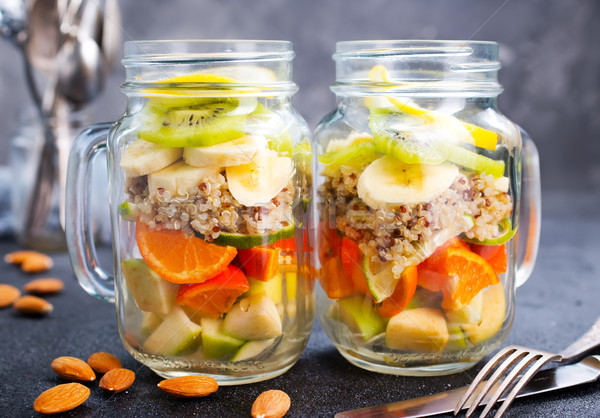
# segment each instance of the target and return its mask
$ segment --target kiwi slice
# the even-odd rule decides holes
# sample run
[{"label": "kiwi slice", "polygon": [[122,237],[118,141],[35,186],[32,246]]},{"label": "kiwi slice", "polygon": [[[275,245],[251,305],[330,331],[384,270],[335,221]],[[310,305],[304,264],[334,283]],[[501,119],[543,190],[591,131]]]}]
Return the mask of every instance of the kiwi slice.
[{"label": "kiwi slice", "polygon": [[151,106],[145,109],[147,122],[138,132],[139,138],[168,147],[200,147],[214,145],[244,136],[245,131],[246,115],[226,116],[236,108],[238,104],[227,101],[209,103],[200,107],[172,109],[162,112],[156,108]]}]

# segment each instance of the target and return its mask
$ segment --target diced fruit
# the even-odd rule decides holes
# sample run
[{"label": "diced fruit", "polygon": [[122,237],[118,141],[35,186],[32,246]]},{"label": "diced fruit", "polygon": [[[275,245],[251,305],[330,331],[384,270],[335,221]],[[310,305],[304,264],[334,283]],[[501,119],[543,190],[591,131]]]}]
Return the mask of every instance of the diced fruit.
[{"label": "diced fruit", "polygon": [[162,321],[162,317],[153,312],[144,312],[142,318],[141,326],[140,327],[142,336],[148,336],[159,326]]},{"label": "diced fruit", "polygon": [[248,249],[265,245],[272,244],[284,239],[294,239],[295,229],[293,225],[291,225],[270,234],[261,235],[257,234],[250,234],[227,233],[221,232],[218,237],[211,242],[214,244],[234,247],[238,249]]},{"label": "diced fruit", "polygon": [[132,295],[139,309],[143,311],[153,312],[164,315],[168,314],[174,304],[179,286],[163,279],[157,274],[141,259],[130,259],[121,261],[121,270],[127,284],[127,288]]},{"label": "diced fruit", "polygon": [[460,326],[456,325],[448,324],[449,339],[445,347],[445,351],[450,352],[463,350],[467,348],[467,340]]},{"label": "diced fruit", "polygon": [[359,292],[365,294],[370,294],[370,290],[369,290],[366,276],[363,270],[363,256],[356,242],[344,236],[342,239],[340,251],[340,257],[344,273],[351,278],[355,289]]},{"label": "diced fruit", "polygon": [[241,204],[247,206],[262,206],[270,203],[272,199],[280,193],[283,188],[287,186],[294,173],[294,165],[292,159],[288,157],[279,157],[276,153],[271,151],[255,155],[251,163],[228,167],[226,169],[226,173],[229,189],[234,198]]},{"label": "diced fruit", "polygon": [[255,248],[244,250],[238,250],[238,259],[240,267],[245,271],[247,276],[253,279],[264,281],[269,281],[279,273],[279,249],[275,248],[255,247]]},{"label": "diced fruit", "polygon": [[181,285],[177,296],[177,303],[190,307],[196,312],[202,315],[207,315],[215,318],[228,311],[235,302],[238,297],[249,289],[249,284],[242,270],[232,265],[229,265],[215,277],[201,283]]},{"label": "diced fruit", "polygon": [[317,235],[317,243],[319,250],[318,257],[322,265],[330,258],[335,257],[339,257],[341,249],[341,243],[342,239],[335,228],[336,227],[330,227],[324,222],[320,222],[318,226]]},{"label": "diced fruit", "polygon": [[346,297],[357,293],[351,277],[345,275],[339,257],[332,257],[326,259],[322,264],[321,268],[319,271],[319,281],[322,287],[329,299],[337,299]]},{"label": "diced fruit", "polygon": [[378,315],[373,306],[372,300],[368,296],[362,295],[356,295],[347,297],[334,301],[327,315],[333,319],[341,321],[349,327],[352,332],[360,335],[364,341],[368,341],[375,336],[385,331],[386,321]]},{"label": "diced fruit", "polygon": [[478,325],[482,322],[483,299],[483,295],[487,289],[484,289],[477,294],[469,303],[456,310],[446,310],[445,313],[448,323],[452,325],[456,325],[469,324]]},{"label": "diced fruit", "polygon": [[224,332],[239,339],[250,340],[260,340],[277,337],[282,334],[282,323],[274,303],[264,294],[256,294],[242,299],[231,308],[225,317],[223,326]]},{"label": "diced fruit", "polygon": [[142,222],[138,221],[136,225],[136,237],[139,250],[147,264],[164,279],[174,283],[199,283],[211,279],[225,269],[237,254],[237,250],[232,247],[212,244],[194,236],[187,236],[183,231],[167,230],[153,230],[147,225]]},{"label": "diced fruit", "polygon": [[173,355],[195,349],[199,341],[199,336],[202,331],[202,328],[190,320],[180,307],[175,306],[162,322],[146,340],[143,345],[144,350],[150,354]]},{"label": "diced fruit", "polygon": [[288,302],[296,300],[297,284],[297,272],[285,272],[285,278],[286,294]]},{"label": "diced fruit", "polygon": [[358,196],[367,204],[374,208],[385,208],[390,205],[396,205],[429,202],[448,190],[459,172],[457,166],[450,164],[431,165],[419,164],[405,164],[390,156],[384,156],[371,163],[361,174],[358,180],[357,187]]},{"label": "diced fruit", "polygon": [[406,309],[390,319],[387,325],[386,332],[386,344],[389,348],[408,351],[437,353],[442,351],[446,345],[449,339],[449,333],[444,316],[440,310],[429,308]]},{"label": "diced fruit", "polygon": [[471,250],[475,253],[479,255],[487,261],[492,267],[497,274],[501,274],[507,272],[507,257],[506,244],[494,245],[488,245],[470,244]]},{"label": "diced fruit", "polygon": [[262,293],[266,294],[275,304],[281,303],[282,299],[282,278],[280,274],[279,274],[268,281],[255,280],[250,278],[248,280],[250,287],[247,293],[248,296],[251,295]]},{"label": "diced fruit", "polygon": [[241,137],[245,134],[247,115],[228,115],[236,110],[237,104],[230,101],[219,101],[221,102],[203,104],[199,107],[191,108],[158,109],[148,105],[145,112],[141,119],[145,122],[137,134],[139,138],[167,147],[188,147],[211,146],[232,140]]},{"label": "diced fruit", "polygon": [[203,356],[207,359],[220,359],[228,356],[245,343],[245,341],[233,337],[223,332],[223,319],[208,318],[204,317],[201,318],[202,332],[202,344]]},{"label": "diced fruit", "polygon": [[482,318],[480,324],[465,324],[461,325],[462,329],[469,340],[474,344],[478,344],[496,334],[501,328],[504,321],[505,311],[505,298],[504,291],[501,282],[491,286],[483,292],[482,310],[481,314]]},{"label": "diced fruit", "polygon": [[231,361],[240,361],[252,359],[257,357],[273,346],[274,341],[275,343],[275,338],[269,338],[271,339],[261,340],[249,341],[242,345],[238,351],[232,356]]},{"label": "diced fruit", "polygon": [[216,177],[219,173],[219,168],[215,166],[205,167],[196,167],[189,165],[182,161],[173,164],[161,170],[155,172],[148,175],[148,187],[150,194],[161,194],[168,191],[172,197],[177,196],[185,195],[190,192],[193,188],[197,186],[211,176]]},{"label": "diced fruit", "polygon": [[443,296],[441,292],[438,291],[436,292],[418,286],[413,297],[408,304],[405,309],[426,308],[433,308],[440,309]]},{"label": "diced fruit", "polygon": [[405,309],[415,294],[417,286],[418,274],[418,270],[416,266],[408,266],[402,273],[401,277],[394,290],[391,296],[383,300],[378,310],[379,315],[385,318],[389,318],[399,313]]},{"label": "diced fruit", "polygon": [[373,298],[377,303],[381,302],[392,295],[396,286],[400,279],[400,277],[395,277],[392,271],[392,262],[386,262],[374,261],[366,255],[363,260],[363,267],[367,280],[368,287]]},{"label": "diced fruit", "polygon": [[184,148],[183,156],[186,163],[190,165],[199,167],[210,166],[226,167],[243,164],[249,164],[258,152],[264,151],[268,149],[268,141],[264,136],[254,135],[246,135],[236,139],[216,145],[204,147],[190,147]]},{"label": "diced fruit", "polygon": [[272,244],[268,244],[270,248],[277,248],[279,249],[283,252],[295,252],[297,248],[296,246],[296,242],[295,237],[292,236],[291,238],[286,238],[280,239]]},{"label": "diced fruit", "polygon": [[137,218],[140,213],[140,210],[133,203],[129,202],[124,202],[118,206],[118,211],[119,215],[125,220],[129,222],[136,222]]},{"label": "diced fruit", "polygon": [[331,176],[335,176],[337,171],[340,167],[345,165],[358,168],[365,164],[370,163],[379,157],[380,154],[377,151],[374,142],[366,142],[357,144],[345,149],[341,149],[334,151],[327,152],[318,157],[319,162],[326,166],[321,174]]},{"label": "diced fruit", "polygon": [[179,148],[169,148],[140,139],[138,139],[127,146],[121,157],[120,166],[127,175],[133,177],[143,176],[162,169],[168,166],[181,158],[183,150]]}]

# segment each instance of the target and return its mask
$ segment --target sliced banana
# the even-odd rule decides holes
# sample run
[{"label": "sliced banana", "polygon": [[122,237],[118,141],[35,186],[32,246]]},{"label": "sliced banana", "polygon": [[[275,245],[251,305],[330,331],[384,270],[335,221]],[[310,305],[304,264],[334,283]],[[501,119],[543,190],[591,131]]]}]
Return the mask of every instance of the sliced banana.
[{"label": "sliced banana", "polygon": [[257,153],[268,150],[268,141],[264,136],[256,135],[248,135],[216,145],[205,147],[185,147],[183,153],[184,159],[187,164],[198,167],[209,166],[214,166],[227,167],[237,165],[250,163]]},{"label": "sliced banana", "polygon": [[154,173],[148,174],[148,182],[149,192],[161,194],[167,191],[173,196],[179,196],[184,195],[197,186],[207,178],[211,176],[216,176],[219,172],[219,168],[215,166],[196,167],[185,164],[182,160]]},{"label": "sliced banana", "polygon": [[374,208],[384,208],[392,205],[408,204],[429,202],[440,195],[450,187],[459,172],[458,168],[454,165],[446,163],[438,165],[412,164],[405,164],[394,158],[387,155],[372,162],[359,177],[357,188],[358,195],[365,203]]},{"label": "sliced banana", "polygon": [[169,148],[140,139],[130,143],[122,155],[120,165],[124,172],[131,177],[143,176],[160,170],[166,167],[182,157],[182,148]]},{"label": "sliced banana", "polygon": [[262,206],[267,204],[286,186],[293,175],[294,171],[294,166],[291,158],[278,156],[276,152],[272,151],[257,153],[250,163],[241,165],[231,166],[226,168],[226,173],[229,189],[235,199],[241,204],[247,206]]}]

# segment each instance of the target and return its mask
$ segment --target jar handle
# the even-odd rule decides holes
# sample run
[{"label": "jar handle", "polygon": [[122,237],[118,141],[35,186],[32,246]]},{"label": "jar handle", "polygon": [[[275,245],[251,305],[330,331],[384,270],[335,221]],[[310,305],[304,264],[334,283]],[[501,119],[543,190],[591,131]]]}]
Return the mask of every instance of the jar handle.
[{"label": "jar handle", "polygon": [[521,199],[519,229],[516,237],[517,241],[517,257],[516,288],[525,283],[532,273],[537,256],[539,243],[541,224],[541,187],[539,161],[539,156],[538,151],[534,143],[529,136],[523,129],[519,128],[523,139],[522,156],[522,166]]},{"label": "jar handle", "polygon": [[87,293],[100,299],[113,303],[115,299],[114,278],[98,265],[92,227],[90,227],[90,206],[91,176],[90,163],[99,152],[105,149],[108,135],[113,123],[100,123],[92,126],[81,132],[74,141],[69,157],[66,188],[66,207],[67,215],[65,225],[65,230],[71,263],[79,283]]}]

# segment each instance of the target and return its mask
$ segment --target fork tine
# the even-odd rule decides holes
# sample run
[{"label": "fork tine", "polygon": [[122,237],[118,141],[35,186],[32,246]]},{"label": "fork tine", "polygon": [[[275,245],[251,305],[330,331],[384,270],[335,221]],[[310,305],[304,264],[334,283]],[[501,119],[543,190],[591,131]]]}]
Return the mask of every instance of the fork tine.
[{"label": "fork tine", "polygon": [[495,391],[493,395],[489,400],[484,410],[480,416],[480,418],[484,418],[491,410],[500,397],[506,390],[508,386],[512,384],[515,380],[526,367],[533,362],[541,358],[545,354],[540,352],[534,351],[536,352],[531,352],[519,362],[503,381],[499,388]]},{"label": "fork tine", "polygon": [[464,406],[467,401],[474,392],[476,388],[492,368],[496,366],[499,362],[509,355],[513,353],[518,348],[515,346],[508,346],[499,352],[487,362],[483,369],[479,372],[471,384],[468,389],[463,395],[457,404],[454,411],[454,415],[457,415]]},{"label": "fork tine", "polygon": [[500,418],[511,404],[523,387],[523,386],[527,384],[536,373],[541,368],[547,363],[560,360],[561,356],[557,354],[553,354],[547,353],[538,360],[520,379],[503,402],[500,409],[497,412],[494,417],[496,418]]},{"label": "fork tine", "polygon": [[[478,394],[475,400],[471,404],[466,414],[467,418],[471,416],[479,406],[481,401],[488,393],[492,387],[500,378],[515,362],[529,354],[529,351],[518,349],[500,365],[491,377],[486,383],[482,390]],[[496,389],[495,393],[499,389]]]}]

